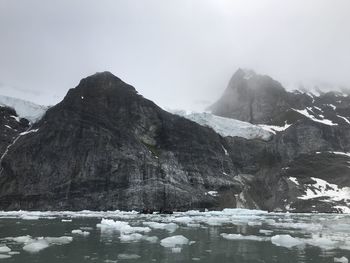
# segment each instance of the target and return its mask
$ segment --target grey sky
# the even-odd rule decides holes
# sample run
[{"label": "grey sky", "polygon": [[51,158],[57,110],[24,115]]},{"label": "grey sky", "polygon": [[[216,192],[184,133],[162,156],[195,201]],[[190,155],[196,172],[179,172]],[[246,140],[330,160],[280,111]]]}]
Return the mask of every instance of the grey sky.
[{"label": "grey sky", "polygon": [[75,87],[81,78],[98,71],[108,70],[134,86],[142,94],[164,107],[193,109],[202,106],[203,101],[213,101],[220,96],[233,72],[239,67],[251,68],[260,73],[268,74],[284,83],[302,80],[313,81],[322,81],[350,85],[350,0],[161,0],[62,0],[58,1],[38,0],[0,0],[0,94],[19,97],[43,104],[54,104],[61,100],[69,88]]}]

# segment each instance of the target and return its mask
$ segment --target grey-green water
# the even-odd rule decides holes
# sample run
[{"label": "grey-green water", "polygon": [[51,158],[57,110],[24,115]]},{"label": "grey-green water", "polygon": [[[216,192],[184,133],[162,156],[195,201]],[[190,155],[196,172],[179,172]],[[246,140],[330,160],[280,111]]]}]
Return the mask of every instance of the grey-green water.
[{"label": "grey-green water", "polygon": [[[350,215],[274,214],[257,211],[236,209],[219,212],[211,212],[201,213],[193,211],[171,215],[140,215],[128,212],[59,212],[34,213],[24,212],[0,212],[0,262],[46,262],[161,262],[235,262],[239,263],[250,262],[315,262],[319,263],[350,259]],[[175,242],[167,242],[163,239],[176,235]],[[5,246],[12,251],[4,252]],[[52,239],[52,237],[62,237],[59,239]]]}]

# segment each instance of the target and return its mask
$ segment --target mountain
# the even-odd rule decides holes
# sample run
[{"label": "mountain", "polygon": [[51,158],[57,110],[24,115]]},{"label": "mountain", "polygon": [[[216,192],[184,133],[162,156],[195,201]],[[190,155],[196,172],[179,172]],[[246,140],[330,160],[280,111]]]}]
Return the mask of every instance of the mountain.
[{"label": "mountain", "polygon": [[[339,210],[349,211],[350,199],[350,144],[350,97],[346,94],[338,92],[320,92],[318,96],[307,91],[286,91],[278,82],[267,76],[258,75],[254,72],[240,69],[233,76],[223,96],[210,107],[213,114],[251,122],[271,131],[275,131],[276,135],[267,143],[269,148],[280,159],[281,169],[276,172],[274,181],[263,179],[265,187],[272,197],[264,203],[275,202],[272,206],[281,210],[287,209],[304,212],[309,211],[335,212]],[[273,189],[274,185],[280,185],[282,202],[278,200],[271,201],[280,195]]]},{"label": "mountain", "polygon": [[[34,125],[26,135],[20,137],[11,147],[1,163],[2,169],[0,177],[0,209],[68,209],[72,210],[87,209],[101,210],[110,209],[140,209],[148,207],[154,209],[187,209],[197,207],[236,207],[234,194],[241,192],[242,182],[238,178],[238,169],[228,153],[230,147],[225,139],[209,128],[202,126],[184,118],[164,111],[152,102],[139,95],[135,89],[110,73],[104,72],[83,79],[76,88],[70,90],[62,102],[48,110],[42,119]],[[220,192],[220,198],[210,195],[213,191]]]},{"label": "mountain", "polygon": [[261,76],[251,71],[238,70],[234,75],[224,95],[212,108],[214,114],[174,114],[167,112],[143,97],[131,86],[109,72],[98,73],[81,80],[77,87],[69,91],[63,101],[47,110],[41,119],[32,124],[28,121],[18,119],[15,110],[4,106],[0,114],[13,125],[19,120],[23,125],[5,140],[1,140],[2,157],[0,163],[0,209],[7,210],[21,209],[32,210],[65,210],[158,209],[185,210],[198,208],[221,209],[225,207],[254,208],[273,211],[310,212],[349,212],[350,158],[349,107],[348,97],[334,93],[323,94],[319,97],[300,92],[288,92],[278,82],[267,76]]}]

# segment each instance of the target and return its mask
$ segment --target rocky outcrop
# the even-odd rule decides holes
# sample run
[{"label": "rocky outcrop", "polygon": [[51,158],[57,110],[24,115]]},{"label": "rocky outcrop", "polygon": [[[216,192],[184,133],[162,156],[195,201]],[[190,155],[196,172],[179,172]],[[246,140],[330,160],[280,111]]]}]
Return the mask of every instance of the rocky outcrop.
[{"label": "rocky outcrop", "polygon": [[[76,88],[70,90],[62,102],[48,110],[44,117],[32,127],[30,132],[20,137],[10,149],[1,164],[2,170],[0,177],[0,209],[69,209],[73,210],[86,209],[104,210],[109,209],[140,209],[144,208],[159,209],[178,209],[226,207],[236,207],[235,195],[241,192],[243,182],[237,179],[241,155],[237,154],[237,161],[229,155],[229,146],[226,140],[211,129],[199,125],[182,117],[168,113],[137,93],[135,89],[110,73],[103,72],[82,80]],[[221,195],[210,195],[214,191]]]},{"label": "rocky outcrop", "polygon": [[[350,160],[350,133],[350,98],[345,94],[334,92],[323,93],[318,96],[310,93],[301,91],[287,92],[280,84],[269,77],[259,75],[251,71],[238,70],[232,78],[222,98],[211,107],[213,113],[218,115],[256,123],[276,134],[265,146],[268,152],[278,161],[268,166],[265,176],[261,169],[257,171],[255,179],[249,187],[249,196],[255,196],[259,207],[264,209],[273,210],[305,212],[336,212],[349,210],[350,202],[350,192],[345,188],[349,186],[350,170],[349,166]],[[340,198],[334,197],[332,192],[347,193]],[[341,154],[341,163],[339,160],[339,156],[333,153]],[[265,191],[266,195],[258,194]]]}]

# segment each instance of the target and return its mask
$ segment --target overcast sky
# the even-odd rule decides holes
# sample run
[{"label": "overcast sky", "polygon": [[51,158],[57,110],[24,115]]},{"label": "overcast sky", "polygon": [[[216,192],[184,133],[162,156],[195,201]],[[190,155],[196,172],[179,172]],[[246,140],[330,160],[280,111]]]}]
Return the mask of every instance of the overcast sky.
[{"label": "overcast sky", "polygon": [[234,71],[240,67],[253,69],[259,73],[268,74],[285,84],[302,80],[311,81],[324,81],[332,83],[350,85],[350,0],[124,0],[56,0],[0,0],[0,94],[19,97],[43,104],[54,104],[60,101],[69,89],[75,87],[81,78],[99,71],[108,70],[132,85],[142,94],[164,107],[197,109],[219,98]]}]

